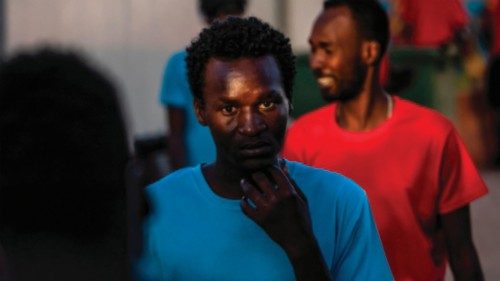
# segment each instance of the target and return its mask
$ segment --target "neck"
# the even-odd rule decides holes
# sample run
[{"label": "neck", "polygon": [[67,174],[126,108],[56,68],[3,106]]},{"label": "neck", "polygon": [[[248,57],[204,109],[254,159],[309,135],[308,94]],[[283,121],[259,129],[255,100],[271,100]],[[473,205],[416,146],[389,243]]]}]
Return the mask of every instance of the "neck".
[{"label": "neck", "polygon": [[361,91],[355,98],[347,101],[339,102],[336,112],[336,121],[338,122],[339,126],[349,131],[368,131],[378,126],[387,120],[392,115],[392,101],[386,92],[382,88],[378,80],[378,75],[375,76],[376,71],[372,71],[367,74],[367,78]]}]

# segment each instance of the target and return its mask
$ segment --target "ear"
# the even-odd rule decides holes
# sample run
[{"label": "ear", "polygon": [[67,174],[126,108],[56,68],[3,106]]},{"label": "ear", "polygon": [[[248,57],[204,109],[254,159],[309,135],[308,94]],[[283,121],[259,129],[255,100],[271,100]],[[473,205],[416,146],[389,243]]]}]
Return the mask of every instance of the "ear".
[{"label": "ear", "polygon": [[379,43],[373,40],[367,40],[362,43],[361,57],[363,62],[367,65],[372,65],[376,63],[378,61],[381,50],[380,45]]},{"label": "ear", "polygon": [[195,113],[199,123],[204,126],[207,126],[206,119],[205,104],[203,100],[199,98],[194,98],[193,106],[194,106]]}]

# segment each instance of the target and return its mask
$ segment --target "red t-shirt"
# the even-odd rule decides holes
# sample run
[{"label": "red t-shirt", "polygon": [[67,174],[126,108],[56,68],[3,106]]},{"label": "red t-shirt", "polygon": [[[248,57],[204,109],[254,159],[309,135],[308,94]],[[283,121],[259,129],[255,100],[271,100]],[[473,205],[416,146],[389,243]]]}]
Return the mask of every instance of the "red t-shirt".
[{"label": "red t-shirt", "polygon": [[451,212],[487,193],[487,189],[452,124],[438,113],[394,96],[394,108],[392,117],[377,128],[367,132],[351,132],[343,130],[334,120],[336,104],[327,105],[298,119],[288,130],[283,153],[286,158],[340,173],[355,180],[367,193],[390,266],[396,280],[443,280],[446,264],[446,251],[443,231],[439,224],[439,215]]},{"label": "red t-shirt", "polygon": [[402,7],[401,16],[404,21],[412,28],[412,36],[410,44],[417,46],[428,47],[437,47],[442,44],[449,42],[453,37],[454,33],[465,26],[468,22],[468,18],[467,14],[459,0],[401,0]]},{"label": "red t-shirt", "polygon": [[492,32],[492,38],[493,42],[492,43],[491,54],[493,55],[500,54],[500,1],[493,1],[493,5],[491,14]]}]

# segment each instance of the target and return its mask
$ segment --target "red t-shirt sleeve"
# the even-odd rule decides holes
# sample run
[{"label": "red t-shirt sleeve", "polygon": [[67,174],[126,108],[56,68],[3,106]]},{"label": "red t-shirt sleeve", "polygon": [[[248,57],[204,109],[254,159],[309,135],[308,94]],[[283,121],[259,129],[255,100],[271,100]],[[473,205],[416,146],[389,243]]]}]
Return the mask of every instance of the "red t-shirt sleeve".
[{"label": "red t-shirt sleeve", "polygon": [[441,194],[439,202],[439,211],[441,214],[448,213],[468,204],[474,200],[488,192],[487,188],[474,165],[465,147],[456,130],[452,129],[447,137],[441,161],[440,178]]},{"label": "red t-shirt sleeve", "polygon": [[397,0],[399,5],[400,10],[399,8],[400,17],[407,23],[411,25],[414,25],[416,20],[416,13],[415,9],[416,9],[415,5],[412,5],[413,2],[409,0]]},{"label": "red t-shirt sleeve", "polygon": [[458,30],[465,27],[468,23],[468,16],[462,4],[459,0],[452,0],[450,4],[450,17],[451,21],[450,23],[451,27],[455,30]]}]

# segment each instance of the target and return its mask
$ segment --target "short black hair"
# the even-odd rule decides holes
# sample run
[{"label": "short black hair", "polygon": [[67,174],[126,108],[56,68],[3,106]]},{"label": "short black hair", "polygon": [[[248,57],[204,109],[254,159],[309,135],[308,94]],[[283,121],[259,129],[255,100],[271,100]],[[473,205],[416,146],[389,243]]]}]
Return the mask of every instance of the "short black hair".
[{"label": "short black hair", "polygon": [[218,17],[222,15],[242,15],[244,12],[247,4],[247,0],[199,0],[198,5],[200,11],[207,20],[207,21],[211,23]]},{"label": "short black hair", "polygon": [[387,14],[381,4],[376,0],[326,0],[323,5],[325,10],[331,8],[343,6],[347,7],[351,12],[356,23],[361,36],[365,39],[378,41],[381,50],[379,60],[382,58],[386,51],[389,41],[390,34],[389,27],[389,22]]},{"label": "short black hair", "polygon": [[257,58],[269,55],[274,57],[278,65],[281,74],[284,90],[287,97],[291,102],[293,82],[296,73],[295,66],[295,57],[293,54],[289,39],[285,37],[282,33],[274,29],[268,24],[254,17],[244,18],[231,17],[224,21],[218,22],[202,31],[197,39],[195,39],[187,49],[187,57],[186,59],[190,86],[193,93],[196,98],[203,100],[203,91],[205,80],[205,71],[207,63],[210,58],[230,59],[247,58]]},{"label": "short black hair", "polygon": [[116,90],[110,81],[76,52],[52,47],[44,47],[39,49],[18,53],[0,65],[0,224],[19,231],[53,231],[84,235],[88,232],[100,232],[110,224],[111,214],[116,209],[118,200],[124,199],[125,190],[124,179],[124,170],[128,160],[127,134]]}]

